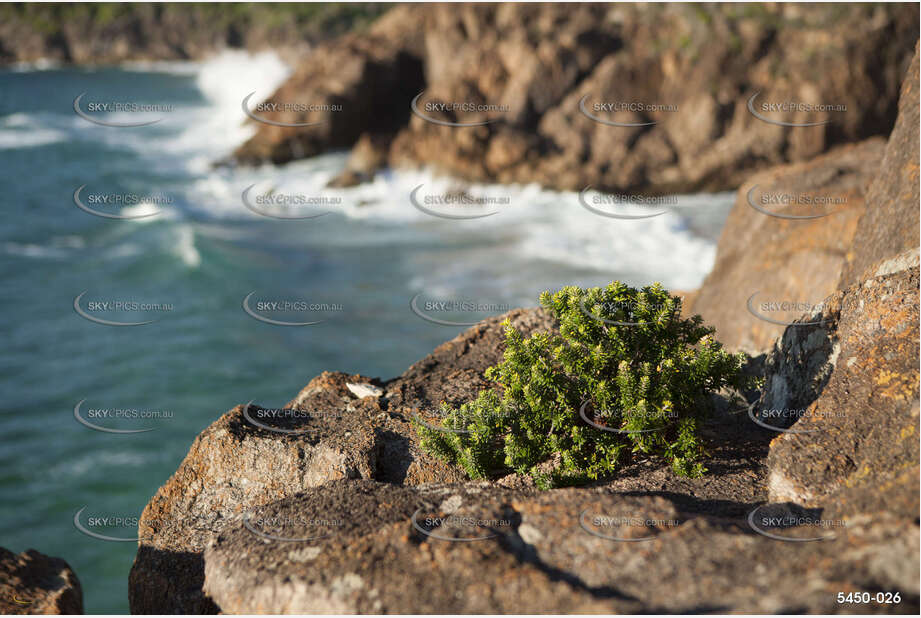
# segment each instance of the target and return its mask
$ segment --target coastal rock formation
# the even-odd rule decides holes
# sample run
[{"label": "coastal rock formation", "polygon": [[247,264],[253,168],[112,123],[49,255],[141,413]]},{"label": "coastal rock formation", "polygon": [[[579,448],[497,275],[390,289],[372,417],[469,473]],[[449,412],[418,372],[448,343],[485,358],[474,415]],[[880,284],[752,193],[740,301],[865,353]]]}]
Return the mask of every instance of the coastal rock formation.
[{"label": "coastal rock formation", "polygon": [[819,304],[836,289],[849,252],[854,243],[860,217],[865,212],[867,188],[877,175],[885,147],[884,139],[874,138],[857,144],[842,146],[807,162],[781,166],[756,174],[742,185],[721,233],[714,266],[695,295],[688,312],[703,315],[706,322],[717,328],[718,338],[727,348],[741,350],[753,355],[766,352],[784,331],[784,322],[792,322],[810,307]]},{"label": "coastal rock formation", "polygon": [[64,559],[47,556],[33,549],[28,550],[18,555],[0,546],[0,613],[7,614],[83,614],[82,588],[76,575]]},{"label": "coastal rock formation", "polygon": [[[827,298],[823,310],[802,319],[802,323],[789,327],[768,360],[764,396],[758,407],[765,411],[790,411],[796,422],[772,442],[768,460],[770,501],[826,506],[839,516],[852,516],[858,513],[889,513],[916,520],[919,507],[918,483],[919,387],[919,280],[918,253],[916,249],[899,261],[912,266],[868,280]],[[892,266],[881,263],[880,272],[888,272]]]},{"label": "coastal rock formation", "polygon": [[[889,133],[896,118],[899,86],[917,38],[918,16],[911,6],[716,5],[704,8],[687,5],[522,4],[478,5],[396,6],[362,35],[349,35],[318,47],[268,102],[342,106],[342,112],[309,116],[322,124],[291,129],[261,124],[256,134],[235,152],[237,161],[279,163],[353,145],[362,136],[375,135],[379,150],[389,141],[388,163],[392,166],[427,166],[472,181],[539,184],[557,189],[580,190],[590,185],[601,191],[668,193],[735,188],[754,171],[787,162],[807,161],[837,145]],[[282,122],[306,122],[300,112],[278,112],[265,117]],[[790,102],[831,107],[817,112],[775,107]],[[361,180],[349,172],[339,185]]]},{"label": "coastal rock formation", "polygon": [[[698,313],[717,328],[719,338],[726,346],[756,355],[767,351],[788,323],[805,313],[812,314],[831,293],[877,276],[878,263],[918,246],[919,77],[917,48],[903,83],[896,125],[884,148],[879,138],[839,148],[805,163],[778,167],[755,175],[741,186],[720,238],[715,265],[689,304],[688,313]],[[806,363],[799,368],[814,377],[818,370]],[[807,327],[796,327],[802,334]]]},{"label": "coastal rock formation", "polygon": [[866,209],[859,224],[859,232],[848,255],[848,264],[841,278],[841,288],[871,276],[866,270],[876,263],[918,246],[919,210],[919,105],[919,52],[916,44],[915,54],[902,85],[897,122],[891,134],[879,172],[870,188],[867,200],[871,207]]},{"label": "coastal rock formation", "polygon": [[773,440],[768,461],[770,499],[812,505],[821,504],[842,516],[883,512],[918,519],[919,345],[918,151],[919,137],[918,53],[917,49],[902,90],[899,119],[888,143],[880,172],[869,190],[842,280],[843,288],[788,328],[767,359],[764,394],[759,404],[760,412],[793,411],[789,430]]},{"label": "coastal rock formation", "polygon": [[[540,309],[520,309],[473,326],[389,382],[338,373],[322,373],[279,412],[248,404],[231,410],[199,436],[183,464],[143,511],[130,589],[133,612],[362,612],[399,613],[538,612],[675,612],[840,613],[855,609],[837,601],[836,592],[899,592],[899,601],[872,606],[873,611],[918,612],[919,267],[917,246],[898,236],[892,244],[875,235],[879,209],[894,217],[915,207],[917,163],[902,147],[916,148],[918,130],[902,118],[887,146],[880,138],[840,147],[812,161],[766,171],[744,185],[720,244],[716,269],[738,287],[753,281],[780,298],[750,305],[772,316],[774,302],[794,299],[790,322],[766,359],[751,359],[747,370],[766,377],[761,397],[749,414],[717,395],[715,415],[701,427],[709,447],[708,474],[698,479],[679,479],[658,461],[637,459],[614,479],[587,487],[541,491],[516,474],[491,482],[468,482],[454,469],[420,451],[411,418],[436,416],[439,404],[461,405],[489,385],[482,373],[502,358],[504,317],[526,333],[554,328],[553,319]],[[722,286],[716,275],[688,300],[731,346],[762,351],[773,336],[720,313],[720,303],[739,302],[733,312],[752,320],[745,292]],[[816,202],[748,200],[749,194],[798,193],[836,198],[815,213]],[[893,186],[870,185],[883,161],[891,162]],[[917,87],[903,86],[905,116],[917,111]],[[835,290],[846,269],[861,269],[857,282]],[[476,11],[464,6],[466,32],[477,33]],[[400,29],[400,20],[380,23]]]},{"label": "coastal rock formation", "polygon": [[[203,575],[201,554],[209,538],[252,509],[335,479],[370,479],[410,485],[429,482],[455,482],[463,479],[462,472],[422,452],[410,423],[413,414],[427,414],[443,399],[454,403],[461,395],[472,398],[477,393],[470,388],[484,381],[481,372],[501,359],[504,337],[500,322],[506,318],[523,331],[550,327],[550,317],[538,310],[517,310],[485,321],[441,346],[398,378],[385,385],[361,375],[326,372],[312,380],[301,392],[281,409],[266,409],[254,404],[238,406],[221,417],[198,436],[176,472],[148,503],[139,522],[139,549],[130,575],[129,594],[132,613],[214,613],[217,609],[201,590]],[[349,384],[369,384],[383,390],[383,397],[357,397]]]},{"label": "coastal rock formation", "polygon": [[[599,489],[561,489],[542,492],[508,490],[485,483],[400,487],[365,481],[349,481],[330,484],[258,509],[253,523],[226,528],[205,550],[206,590],[225,612],[424,613],[665,612],[831,613],[843,611],[833,591],[900,590],[902,601],[886,609],[909,613],[918,606],[917,526],[906,524],[857,523],[820,542],[804,542],[815,530],[763,530],[760,518],[719,518],[683,510],[664,496],[630,496]],[[784,536],[785,541],[767,537],[756,530]]]}]

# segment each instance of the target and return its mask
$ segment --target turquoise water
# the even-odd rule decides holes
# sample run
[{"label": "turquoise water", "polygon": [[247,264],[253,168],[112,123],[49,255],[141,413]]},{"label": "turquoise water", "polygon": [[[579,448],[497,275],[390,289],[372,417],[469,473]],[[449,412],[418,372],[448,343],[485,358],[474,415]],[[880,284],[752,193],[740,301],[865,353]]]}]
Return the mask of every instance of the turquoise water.
[{"label": "turquoise water", "polygon": [[[538,292],[566,284],[597,285],[619,278],[642,285],[654,279],[679,289],[695,288],[712,265],[715,240],[733,197],[729,194],[685,196],[674,213],[635,222],[601,218],[580,207],[576,195],[525,187],[468,187],[470,193],[505,195],[510,201],[496,216],[455,222],[429,216],[411,207],[407,196],[419,183],[438,191],[457,184],[425,170],[383,173],[371,184],[331,194],[322,187],[344,164],[345,154],[333,154],[279,168],[237,169],[212,166],[248,136],[239,101],[254,90],[266,97],[289,71],[273,56],[230,55],[202,64],[83,69],[19,69],[0,72],[0,174],[2,302],[0,370],[0,545],[18,552],[30,548],[66,559],[81,578],[88,613],[127,613],[127,579],[137,543],[99,540],[78,531],[72,519],[80,508],[85,527],[92,517],[122,517],[126,523],[91,528],[98,533],[129,539],[137,533],[132,520],[176,468],[196,435],[229,407],[251,400],[265,406],[281,406],[315,375],[327,369],[391,378],[464,328],[427,322],[409,310],[410,298],[466,299],[499,306],[535,305]],[[243,206],[240,193],[251,184],[280,191],[334,195],[341,201],[323,217],[292,222],[257,216]],[[173,111],[137,116],[163,119],[153,126],[120,129],[95,125],[75,115],[72,100],[84,91],[90,99],[174,104]],[[155,218],[114,220],[89,215],[74,204],[73,191],[84,184],[86,193],[165,195],[171,200]],[[292,299],[327,305],[306,317],[322,323],[303,327],[276,326],[253,319],[242,310],[242,299],[252,291],[255,299]],[[85,319],[74,311],[74,298],[86,291],[82,302],[128,300],[168,305],[170,310],[93,313],[113,321],[157,320],[144,326],[114,328]],[[160,418],[93,420],[105,429],[155,429],[129,435],[95,431],[75,421],[74,408],[81,400],[83,417],[100,408],[155,410]],[[480,320],[488,311],[437,315],[458,322]],[[137,205],[109,213],[145,214],[152,206]],[[304,319],[305,313],[267,313],[282,320]],[[110,118],[134,121],[132,113]]]}]

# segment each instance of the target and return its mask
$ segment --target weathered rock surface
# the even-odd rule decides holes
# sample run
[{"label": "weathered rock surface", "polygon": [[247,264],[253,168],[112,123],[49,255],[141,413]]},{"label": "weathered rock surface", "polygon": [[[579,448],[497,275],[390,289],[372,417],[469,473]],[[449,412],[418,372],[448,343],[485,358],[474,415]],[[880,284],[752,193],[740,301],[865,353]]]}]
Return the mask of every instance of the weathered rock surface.
[{"label": "weathered rock surface", "polygon": [[[424,414],[444,398],[453,403],[475,397],[479,384],[486,385],[481,372],[501,359],[504,337],[500,324],[506,316],[524,332],[551,326],[550,318],[538,310],[517,310],[482,322],[442,346],[387,385],[365,376],[326,372],[311,381],[284,409],[264,409],[257,405],[240,405],[224,415],[198,436],[177,471],[147,504],[139,524],[139,549],[130,576],[129,594],[132,613],[214,613],[218,608],[200,591],[203,578],[201,553],[208,539],[252,508],[337,479],[368,479],[407,484],[461,481],[462,472],[422,452],[410,423],[413,414]],[[383,397],[358,397],[350,385],[364,385],[382,390]]]},{"label": "weathered rock surface", "polygon": [[[342,103],[343,113],[311,118],[330,121],[320,126],[281,129],[266,125],[234,155],[244,163],[282,162],[352,145],[363,135],[376,134],[382,143],[392,139],[386,161],[392,166],[427,166],[468,180],[539,184],[559,189],[670,193],[735,188],[754,171],[788,162],[806,161],[840,144],[888,134],[896,119],[899,87],[917,38],[918,16],[910,5],[828,7],[799,5],[751,6],[627,5],[479,4],[395,7],[358,39],[348,36],[317,48],[271,100],[317,104]],[[845,112],[763,112],[769,120],[798,123],[831,120],[826,125],[791,127],[764,122],[749,111],[748,100],[758,94],[751,107],[787,101],[844,106]],[[425,103],[492,105],[492,111],[443,111],[425,108]],[[607,111],[594,105],[668,106],[667,110]],[[368,168],[346,174],[343,185],[371,175]],[[417,114],[410,115],[409,101],[421,93]],[[438,123],[483,123],[459,128]],[[635,126],[610,126],[609,121]],[[373,50],[362,41],[374,40]]]},{"label": "weathered rock surface", "polygon": [[[744,517],[720,517],[684,510],[663,496],[626,496],[603,489],[563,489],[541,492],[509,490],[482,483],[399,487],[366,481],[336,482],[258,509],[250,526],[236,525],[219,534],[205,551],[206,589],[225,611],[243,613],[274,612],[446,613],[643,612],[696,613],[701,611],[774,613],[849,612],[854,608],[836,603],[835,591],[900,590],[901,604],[868,610],[914,612],[918,605],[917,527],[904,522],[886,526],[864,521],[835,531],[834,538],[811,542],[772,539],[755,532]],[[807,539],[816,532],[809,526],[770,532],[792,539]]]},{"label": "weathered rock surface", "polygon": [[67,563],[62,559],[45,555],[33,549],[28,550],[18,555],[0,546],[0,613],[7,614],[84,614],[82,588],[76,575]]},{"label": "weathered rock surface", "polygon": [[919,66],[918,45],[915,54],[902,85],[897,122],[890,136],[879,172],[869,190],[867,199],[869,206],[862,215],[852,249],[848,255],[848,263],[841,278],[841,287],[872,277],[874,273],[864,272],[873,265],[910,249],[918,247],[919,211],[919,85]]},{"label": "weathered rock surface", "polygon": [[[793,410],[799,420],[772,442],[768,460],[770,501],[827,506],[838,516],[889,513],[917,521],[919,506],[919,415],[919,269],[916,261],[912,267],[871,279],[831,296],[823,309],[802,322],[823,322],[809,326],[791,325],[767,362],[765,394],[758,407],[768,410]],[[828,355],[819,380],[812,379],[810,367],[820,365],[813,360]],[[816,382],[826,382],[817,389]]]},{"label": "weathered rock surface", "polygon": [[[728,348],[742,350],[754,355],[766,352],[786,326],[773,322],[792,322],[805,312],[803,306],[817,305],[837,288],[848,252],[854,244],[860,216],[865,212],[867,187],[877,177],[885,146],[884,140],[875,138],[858,144],[843,146],[807,162],[782,166],[757,174],[742,185],[721,233],[714,266],[691,303],[689,312],[701,314],[707,323],[716,327],[718,339]],[[797,307],[787,311],[763,303],[793,303]],[[803,204],[798,201],[830,200],[832,205]],[[777,198],[792,198],[793,204],[765,203]],[[819,218],[791,219],[790,216]]]},{"label": "weathered rock surface", "polygon": [[[363,135],[392,133],[408,119],[410,102],[423,85],[422,63],[406,49],[404,39],[394,40],[378,33],[390,22],[386,19],[368,32],[347,35],[327,45],[319,46],[283,85],[270,97],[270,101],[279,105],[284,111],[258,112],[257,116],[268,122],[249,121],[258,124],[258,131],[236,155],[238,161],[253,164],[264,162],[283,163],[291,160],[314,156],[325,151],[352,147]],[[285,105],[317,106],[318,110],[294,108],[283,109]],[[272,123],[294,124],[311,123],[308,127],[280,126]],[[251,109],[259,102],[252,100],[249,104]]]},{"label": "weathered rock surface", "polygon": [[[918,50],[903,85],[899,119],[888,143],[880,172],[866,196],[867,206],[859,222],[845,270],[841,277],[842,289],[829,297],[817,310],[808,313],[787,329],[767,360],[764,392],[758,407],[762,416],[787,416],[789,430],[773,440],[768,458],[771,501],[793,501],[806,505],[820,505],[841,517],[887,513],[917,521],[919,464],[919,327],[918,166],[919,131],[918,112]],[[857,283],[848,284],[860,272]]]}]

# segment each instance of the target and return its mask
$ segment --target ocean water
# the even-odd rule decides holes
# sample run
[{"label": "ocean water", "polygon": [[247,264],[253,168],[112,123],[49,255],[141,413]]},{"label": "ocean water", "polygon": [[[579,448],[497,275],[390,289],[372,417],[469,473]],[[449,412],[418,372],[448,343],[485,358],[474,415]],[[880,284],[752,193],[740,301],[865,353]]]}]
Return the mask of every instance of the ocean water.
[{"label": "ocean water", "polygon": [[[423,213],[409,201],[413,189],[432,195],[457,189],[461,183],[425,170],[383,172],[372,183],[332,192],[323,187],[344,165],[346,153],[331,154],[281,167],[241,168],[213,166],[252,133],[240,105],[247,93],[266,98],[291,70],[272,54],[226,53],[209,61],[93,68],[19,67],[0,71],[0,260],[2,296],[0,371],[0,545],[18,552],[30,548],[66,559],[80,576],[88,613],[128,612],[127,578],[136,550],[136,520],[147,501],[175,470],[196,435],[231,406],[252,400],[264,406],[281,406],[323,369],[390,378],[465,328],[458,323],[477,321],[503,307],[534,306],[539,292],[569,284],[603,285],[617,278],[637,285],[658,281],[675,290],[696,288],[713,264],[717,236],[733,199],[731,194],[677,196],[669,213],[637,221],[599,217],[581,206],[578,194],[543,190],[535,186],[463,186],[468,195],[504,198],[494,216],[453,221]],[[338,200],[311,219],[285,220],[259,215],[246,208],[240,193],[253,184],[252,194],[324,196]],[[87,101],[136,101],[174,106],[158,113],[115,112],[102,118],[122,122],[161,118],[157,124],[132,128],[101,127],[74,114],[73,99],[83,92]],[[88,204],[91,195],[139,195],[139,202],[123,208]],[[134,216],[158,212],[156,217],[122,220],[94,216],[76,207],[73,193],[83,185],[81,202],[101,212]],[[249,294],[253,313],[281,321],[317,321],[308,327],[277,326],[254,318],[242,309]],[[74,311],[76,306],[92,317],[122,322],[156,320],[143,326],[115,327],[88,320]],[[104,429],[154,430],[132,434],[95,431],[74,419],[78,402],[81,417]],[[438,313],[426,300],[467,302],[454,311]],[[308,311],[277,311],[270,302],[304,302]],[[428,321],[409,309],[414,296],[427,314],[455,326]],[[129,541],[100,540],[76,529],[74,516],[85,530]],[[92,309],[102,302],[128,302],[118,310]],[[260,205],[265,213],[284,216],[294,211]],[[98,418],[99,410],[122,410],[122,417]]]}]

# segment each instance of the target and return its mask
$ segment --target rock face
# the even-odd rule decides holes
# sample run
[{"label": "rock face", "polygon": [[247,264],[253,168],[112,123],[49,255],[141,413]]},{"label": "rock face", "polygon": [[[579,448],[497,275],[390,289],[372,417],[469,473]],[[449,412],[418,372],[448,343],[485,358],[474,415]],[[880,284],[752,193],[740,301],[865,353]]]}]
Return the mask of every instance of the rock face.
[{"label": "rock face", "polygon": [[31,549],[17,555],[0,546],[0,613],[7,614],[83,614],[82,588],[76,575],[63,559],[47,556],[35,550]]},{"label": "rock face", "polygon": [[[364,376],[327,372],[312,380],[284,409],[264,409],[256,404],[238,406],[224,415],[198,436],[177,471],[147,504],[139,524],[139,550],[130,574],[129,595],[132,613],[215,613],[218,608],[202,592],[203,570],[201,553],[209,539],[226,526],[241,519],[249,510],[333,480],[368,479],[412,485],[427,482],[454,482],[464,479],[461,472],[421,452],[409,423],[413,414],[433,409],[442,399],[472,398],[477,392],[470,387],[484,382],[481,372],[501,359],[504,336],[500,323],[506,316],[523,331],[551,327],[550,317],[538,310],[518,310],[485,321],[443,345],[398,378],[385,385]],[[359,390],[361,395],[381,388],[384,397],[355,395],[354,385],[371,385]]]},{"label": "rock face", "polygon": [[[385,20],[369,32],[348,35],[327,45],[318,47],[270,99],[281,106],[316,106],[319,111],[290,108],[286,111],[259,112],[259,130],[236,155],[239,161],[252,164],[263,162],[282,163],[319,154],[327,150],[352,147],[363,135],[392,133],[408,119],[410,112],[409,103],[422,86],[423,78],[421,61],[403,47],[403,41],[395,41],[378,33],[390,22]],[[290,127],[298,124],[311,124],[306,127]],[[360,155],[353,158],[353,166]]]},{"label": "rock face", "polygon": [[908,523],[886,526],[867,522],[836,531],[834,538],[816,542],[796,542],[804,536],[788,532],[786,542],[757,534],[744,518],[719,518],[681,509],[666,497],[622,495],[602,489],[564,489],[538,493],[497,488],[487,483],[398,487],[366,481],[347,481],[328,485],[258,509],[251,524],[226,528],[205,550],[206,590],[226,612],[419,613],[659,612],[685,613],[733,611],[761,613],[841,612],[833,591],[901,590],[902,602],[888,609],[907,613],[918,607],[917,527]]},{"label": "rock face", "polygon": [[886,513],[917,520],[919,463],[919,327],[918,162],[919,132],[918,113],[918,50],[903,85],[899,119],[888,143],[880,172],[868,192],[866,209],[860,219],[841,283],[846,284],[859,272],[858,281],[831,295],[817,311],[810,312],[788,328],[767,359],[764,392],[758,406],[761,412],[793,411],[789,430],[773,440],[768,458],[771,501],[791,501],[806,505],[821,505],[842,517]]},{"label": "rock face", "polygon": [[889,140],[879,172],[869,190],[868,201],[872,206],[865,211],[860,222],[860,231],[848,256],[849,260],[841,279],[841,285],[846,286],[873,275],[865,272],[870,266],[904,251],[918,247],[919,209],[919,67],[918,45],[903,84],[899,104],[899,115]]},{"label": "rock face", "polygon": [[874,278],[831,296],[823,309],[802,322],[822,322],[809,326],[791,325],[768,360],[765,393],[759,407],[765,410],[793,410],[798,420],[772,443],[768,461],[771,502],[793,502],[805,505],[831,505],[838,516],[851,516],[862,512],[898,514],[909,519],[917,517],[919,506],[918,486],[919,310],[919,270],[915,251],[913,267]]},{"label": "rock face", "polygon": [[[885,146],[884,140],[877,138],[853,145],[839,147],[808,162],[782,166],[757,174],[743,184],[721,233],[715,264],[690,305],[690,313],[702,314],[706,322],[716,326],[719,340],[727,347],[756,355],[767,351],[786,326],[777,322],[792,322],[805,312],[805,307],[819,304],[837,288],[848,252],[854,243],[860,217],[866,210],[867,187],[877,177]],[[789,303],[793,308],[775,307],[769,303]],[[828,200],[831,204],[815,204],[815,200]],[[771,203],[780,198],[788,203]]]},{"label": "rock face", "polygon": [[[754,171],[782,163],[808,160],[842,143],[888,134],[896,118],[899,86],[917,38],[918,18],[911,5],[826,7],[801,5],[753,6],[626,5],[480,4],[395,7],[359,38],[348,36],[318,48],[269,101],[343,105],[338,119],[315,114],[310,119],[329,122],[315,126],[281,129],[266,124],[234,154],[242,162],[272,161],[278,163],[352,145],[363,136],[377,135],[376,143],[391,141],[387,161],[392,166],[427,165],[468,180],[539,184],[558,189],[668,193],[735,188]],[[773,104],[791,102],[837,106],[835,111],[770,111]],[[341,185],[369,176],[365,168],[360,175],[348,174]],[[811,126],[782,126],[772,122],[803,123],[830,122]],[[295,118],[297,114],[278,114],[272,119]],[[410,101],[418,97],[415,112],[410,115]],[[361,41],[374,40],[375,53]],[[330,131],[339,122],[344,131]]]}]

